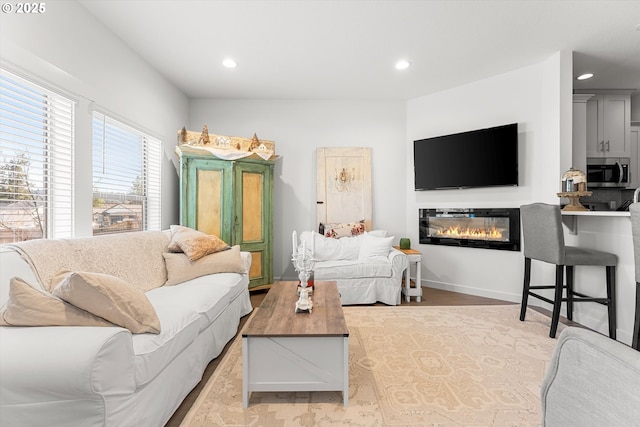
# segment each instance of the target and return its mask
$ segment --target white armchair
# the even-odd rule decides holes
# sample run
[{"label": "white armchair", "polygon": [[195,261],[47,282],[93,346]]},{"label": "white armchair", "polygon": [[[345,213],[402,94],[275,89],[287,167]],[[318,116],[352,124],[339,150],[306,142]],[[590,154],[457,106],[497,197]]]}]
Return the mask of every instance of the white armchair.
[{"label": "white armchair", "polygon": [[392,247],[394,236],[386,237],[386,231],[378,230],[361,235],[337,239],[326,237],[311,231],[306,231],[300,234],[301,243],[298,249],[304,246],[315,258],[314,274],[315,280],[331,280],[336,282],[341,299],[343,305],[366,304],[380,302],[390,305],[397,305],[401,303],[401,289],[403,274],[408,265],[407,255]]}]

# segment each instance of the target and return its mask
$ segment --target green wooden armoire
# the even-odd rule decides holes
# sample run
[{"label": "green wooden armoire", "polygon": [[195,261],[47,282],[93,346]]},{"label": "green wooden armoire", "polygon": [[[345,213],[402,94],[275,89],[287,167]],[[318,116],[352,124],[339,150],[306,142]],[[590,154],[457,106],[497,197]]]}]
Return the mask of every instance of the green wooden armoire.
[{"label": "green wooden armoire", "polygon": [[203,150],[194,149],[187,146],[179,146],[176,150],[180,159],[180,212],[181,224],[219,237],[230,245],[240,245],[242,251],[250,252],[253,257],[249,274],[250,281],[249,288],[255,290],[269,287],[273,280],[272,262],[273,222],[273,178],[274,162],[259,159],[245,158],[234,160],[223,160]]}]

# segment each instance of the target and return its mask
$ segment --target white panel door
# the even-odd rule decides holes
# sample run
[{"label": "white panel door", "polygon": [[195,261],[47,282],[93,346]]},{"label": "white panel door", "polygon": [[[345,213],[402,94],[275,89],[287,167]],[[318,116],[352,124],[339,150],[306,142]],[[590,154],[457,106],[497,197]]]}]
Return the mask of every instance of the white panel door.
[{"label": "white panel door", "polygon": [[366,230],[372,230],[371,164],[371,148],[317,148],[317,217],[319,224],[353,222],[364,220]]}]

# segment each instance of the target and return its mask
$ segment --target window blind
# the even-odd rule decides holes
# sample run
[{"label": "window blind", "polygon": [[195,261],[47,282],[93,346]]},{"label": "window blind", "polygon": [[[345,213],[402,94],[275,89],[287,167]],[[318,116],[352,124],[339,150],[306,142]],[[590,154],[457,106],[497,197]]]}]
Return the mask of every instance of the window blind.
[{"label": "window blind", "polygon": [[42,238],[58,238],[73,237],[73,225],[74,115],[75,103],[71,100],[4,70],[0,70],[0,243],[14,242]]},{"label": "window blind", "polygon": [[105,115],[98,112],[93,112],[93,235],[100,234],[145,230],[159,230],[161,226],[161,141]]}]

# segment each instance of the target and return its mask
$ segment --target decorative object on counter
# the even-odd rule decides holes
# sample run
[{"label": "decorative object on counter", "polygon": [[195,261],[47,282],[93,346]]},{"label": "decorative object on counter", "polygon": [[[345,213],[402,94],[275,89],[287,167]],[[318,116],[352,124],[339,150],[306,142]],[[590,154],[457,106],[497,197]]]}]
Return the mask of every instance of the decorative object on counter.
[{"label": "decorative object on counter", "polygon": [[565,205],[562,209],[564,211],[588,211],[588,209],[581,204],[579,200],[580,197],[584,197],[593,195],[591,191],[580,191],[576,192],[563,192],[557,193],[557,197],[565,197],[569,199],[569,204]]},{"label": "decorative object on counter", "polygon": [[569,199],[569,203],[561,210],[566,211],[588,211],[588,209],[581,204],[579,200],[580,197],[591,196],[592,192],[587,190],[587,181],[585,173],[572,167],[563,174],[561,181],[561,192],[557,193],[557,197],[565,197]]},{"label": "decorative object on counter", "polygon": [[399,242],[399,247],[401,250],[405,250],[410,249],[411,244],[409,238],[401,238]]},{"label": "decorative object on counter", "polygon": [[206,123],[203,127],[202,132],[189,131],[184,126],[178,133],[178,146],[188,146],[198,150],[205,150],[219,158],[226,160],[234,160],[247,157],[259,158],[265,160],[275,160],[279,157],[275,153],[275,142],[266,140],[260,140],[255,132],[252,138],[248,138],[211,134],[209,132]]},{"label": "decorative object on counter", "polygon": [[561,189],[562,192],[583,192],[587,190],[587,181],[585,173],[572,167],[563,174],[561,182],[562,182]]}]

